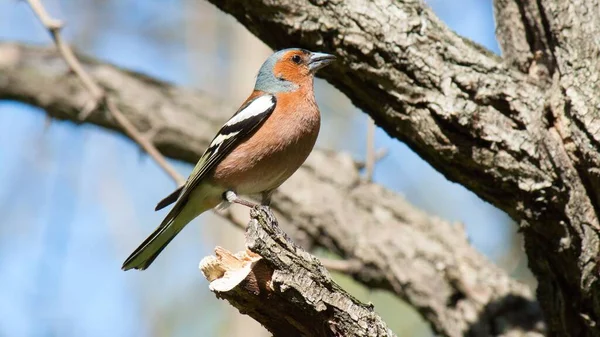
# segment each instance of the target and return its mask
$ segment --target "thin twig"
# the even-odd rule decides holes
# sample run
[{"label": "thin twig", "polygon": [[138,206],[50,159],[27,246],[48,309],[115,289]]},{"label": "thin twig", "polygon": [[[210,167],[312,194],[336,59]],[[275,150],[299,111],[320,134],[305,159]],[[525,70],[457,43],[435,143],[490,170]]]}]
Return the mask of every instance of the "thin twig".
[{"label": "thin twig", "polygon": [[143,136],[123,114],[112,100],[84,69],[70,47],[64,41],[60,32],[64,25],[61,21],[51,18],[39,0],[26,0],[42,24],[50,33],[59,52],[69,67],[81,81],[84,86],[92,97],[90,101],[84,107],[79,116],[80,120],[87,118],[100,104],[104,102],[108,110],[125,132],[149,154],[155,161],[175,182],[180,187],[186,180],[169,164],[161,153],[156,148],[149,139]]},{"label": "thin twig", "polygon": [[375,126],[374,122],[372,118],[368,117],[367,127],[366,148],[365,171],[365,175],[364,177],[365,181],[370,182],[372,181],[374,168],[375,164],[375,147],[374,149]]},{"label": "thin twig", "polygon": [[[387,149],[383,148],[381,148],[376,151],[375,150],[374,161],[375,164],[385,157],[388,153]],[[360,170],[365,168],[366,166],[366,162],[364,161],[357,160],[356,159],[355,164],[356,169]]]},{"label": "thin twig", "polygon": [[92,95],[93,99],[97,101],[101,99],[103,95],[103,91],[84,70],[71,49],[64,41],[60,33],[64,25],[62,21],[50,17],[42,4],[39,0],[28,0],[29,5],[40,20],[50,33],[59,51],[73,72],[79,77],[86,88]]}]

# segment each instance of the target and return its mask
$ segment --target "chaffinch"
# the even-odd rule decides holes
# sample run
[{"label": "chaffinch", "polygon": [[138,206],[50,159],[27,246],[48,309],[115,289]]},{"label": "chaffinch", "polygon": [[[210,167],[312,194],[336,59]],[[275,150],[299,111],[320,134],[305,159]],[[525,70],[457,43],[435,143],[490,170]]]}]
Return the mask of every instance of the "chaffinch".
[{"label": "chaffinch", "polygon": [[320,113],[314,97],[313,82],[315,73],[336,58],[332,55],[293,48],[279,51],[271,55],[263,64],[259,71],[253,92],[237,111],[221,128],[199,160],[185,184],[158,203],[156,211],[176,203],[157,229],[125,260],[122,269],[146,269],[177,234],[192,220],[203,212],[216,207],[225,207],[231,203],[237,203],[251,207],[256,205],[239,197],[238,195],[262,194],[262,205],[269,205],[272,192],[284,182],[300,167],[312,150],[317,138],[320,126]]}]

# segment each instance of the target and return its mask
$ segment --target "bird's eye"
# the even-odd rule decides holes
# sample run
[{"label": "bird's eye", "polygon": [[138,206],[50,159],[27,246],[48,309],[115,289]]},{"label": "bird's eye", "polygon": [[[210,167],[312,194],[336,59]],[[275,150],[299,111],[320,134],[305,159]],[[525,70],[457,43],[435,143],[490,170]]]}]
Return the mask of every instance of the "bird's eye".
[{"label": "bird's eye", "polygon": [[299,64],[302,62],[302,59],[300,55],[294,55],[291,59],[294,63]]}]

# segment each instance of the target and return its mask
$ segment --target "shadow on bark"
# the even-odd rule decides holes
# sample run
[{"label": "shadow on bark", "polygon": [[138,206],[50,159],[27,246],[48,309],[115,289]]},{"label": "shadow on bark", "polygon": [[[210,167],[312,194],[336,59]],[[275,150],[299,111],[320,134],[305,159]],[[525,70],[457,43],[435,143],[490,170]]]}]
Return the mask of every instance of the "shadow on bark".
[{"label": "shadow on bark", "polygon": [[521,331],[525,334],[530,335],[545,335],[545,324],[539,303],[524,297],[511,294],[487,304],[475,323],[470,327],[465,336],[508,336],[510,331]]}]

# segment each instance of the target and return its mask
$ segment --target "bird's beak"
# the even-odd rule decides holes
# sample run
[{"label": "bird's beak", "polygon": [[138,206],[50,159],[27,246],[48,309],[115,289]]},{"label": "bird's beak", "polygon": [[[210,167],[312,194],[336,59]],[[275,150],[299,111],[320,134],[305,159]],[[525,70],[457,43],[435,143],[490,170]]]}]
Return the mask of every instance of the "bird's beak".
[{"label": "bird's beak", "polygon": [[312,52],[309,59],[308,65],[311,72],[314,73],[320,69],[328,65],[333,62],[336,58],[334,55],[332,55],[324,53]]}]

